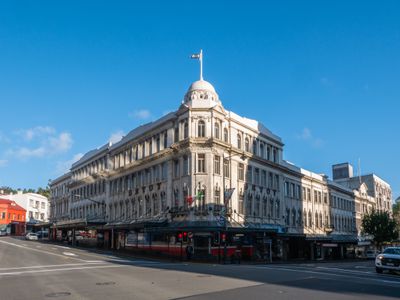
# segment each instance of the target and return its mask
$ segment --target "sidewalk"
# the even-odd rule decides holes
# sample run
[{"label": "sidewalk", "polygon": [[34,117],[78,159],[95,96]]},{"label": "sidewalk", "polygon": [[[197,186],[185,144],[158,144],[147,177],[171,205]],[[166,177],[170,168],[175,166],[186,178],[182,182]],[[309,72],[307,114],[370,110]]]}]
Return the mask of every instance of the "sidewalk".
[{"label": "sidewalk", "polygon": [[[72,248],[94,253],[107,255],[116,257],[124,259],[143,259],[166,262],[179,262],[205,264],[218,264],[217,260],[199,260],[197,259],[187,260],[185,255],[182,260],[178,257],[172,257],[159,255],[145,254],[135,253],[131,251],[125,250],[120,250],[92,248],[79,246],[72,246],[68,244],[47,240],[39,240],[39,242],[44,243],[56,245],[64,245]],[[328,260],[293,260],[283,261],[277,260],[272,262],[254,261],[241,260],[239,264],[246,265],[278,265],[313,264],[320,264],[335,263],[339,264],[344,263],[364,262],[368,260],[364,259],[359,259],[354,259]],[[236,263],[231,263],[230,259],[227,259],[225,265],[238,264]],[[225,263],[221,262],[220,264],[222,265]]]}]

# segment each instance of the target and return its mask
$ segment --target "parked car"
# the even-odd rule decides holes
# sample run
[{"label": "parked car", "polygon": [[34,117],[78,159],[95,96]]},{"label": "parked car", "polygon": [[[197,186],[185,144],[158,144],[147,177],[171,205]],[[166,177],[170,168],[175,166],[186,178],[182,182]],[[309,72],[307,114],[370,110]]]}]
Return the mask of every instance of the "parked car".
[{"label": "parked car", "polygon": [[48,231],[40,231],[36,232],[36,233],[39,239],[43,239],[48,238]]},{"label": "parked car", "polygon": [[365,253],[365,257],[368,259],[375,259],[380,252],[377,250],[367,250]]},{"label": "parked car", "polygon": [[26,234],[25,239],[28,240],[38,240],[38,237],[36,233],[35,233],[29,232],[31,233]]},{"label": "parked car", "polygon": [[400,271],[400,247],[388,247],[380,254],[376,257],[375,261],[376,271],[377,273],[381,273],[385,270],[394,271]]}]

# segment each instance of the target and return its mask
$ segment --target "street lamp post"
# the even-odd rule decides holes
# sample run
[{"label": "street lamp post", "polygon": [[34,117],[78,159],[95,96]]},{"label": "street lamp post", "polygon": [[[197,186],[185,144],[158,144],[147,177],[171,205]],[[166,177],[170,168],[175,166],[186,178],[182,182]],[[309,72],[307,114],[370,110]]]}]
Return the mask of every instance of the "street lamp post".
[{"label": "street lamp post", "polygon": [[[228,173],[232,173],[229,167],[231,166],[231,162],[229,160],[233,157],[237,155],[241,155],[241,159],[244,161],[245,157],[243,153],[240,154],[236,153],[235,154],[231,154],[227,156],[228,157],[223,156],[223,166],[222,171],[223,183],[223,187],[222,191],[223,193],[223,197],[222,197],[225,210],[222,212],[224,223],[224,255],[223,260],[224,264],[226,263],[227,253],[227,249],[228,225],[226,216],[228,209],[228,205],[227,201],[231,200],[230,199],[226,199],[225,182],[225,161],[227,161],[228,166],[227,164]],[[232,179],[230,179],[230,192],[232,188]],[[219,232],[219,238],[221,243],[221,235]],[[232,193],[230,193],[229,198],[231,198]],[[231,178],[232,174],[228,174]]]}]

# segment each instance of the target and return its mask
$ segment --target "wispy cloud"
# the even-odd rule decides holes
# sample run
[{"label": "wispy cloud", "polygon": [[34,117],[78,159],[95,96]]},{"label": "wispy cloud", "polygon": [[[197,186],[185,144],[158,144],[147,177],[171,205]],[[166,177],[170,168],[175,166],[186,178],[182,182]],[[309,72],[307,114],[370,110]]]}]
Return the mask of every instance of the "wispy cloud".
[{"label": "wispy cloud", "polygon": [[10,143],[10,139],[3,133],[0,131],[0,143]]},{"label": "wispy cloud", "polygon": [[62,174],[68,172],[72,165],[72,164],[76,162],[82,158],[84,154],[80,153],[76,153],[70,160],[65,161],[61,161],[57,162],[56,166],[56,170],[57,174]]},{"label": "wispy cloud", "polygon": [[109,139],[109,143],[110,141],[113,145],[114,144],[118,142],[123,138],[124,134],[125,133],[121,130],[120,129],[119,131],[112,133]]},{"label": "wispy cloud", "polygon": [[38,137],[44,137],[42,136],[52,135],[56,133],[56,131],[53,127],[47,126],[35,126],[37,127],[26,129],[21,129],[16,131],[16,133],[22,136],[26,141],[30,141]]},{"label": "wispy cloud", "polygon": [[3,167],[7,165],[8,161],[9,160],[1,159],[0,162],[0,167]]},{"label": "wispy cloud", "polygon": [[73,141],[71,134],[67,132],[62,132],[58,134],[53,127],[43,126],[38,126],[33,128],[17,130],[15,134],[22,136],[23,142],[19,141],[14,142],[21,145],[7,150],[6,153],[9,156],[24,160],[32,158],[40,158],[49,155],[54,155],[67,152],[72,147]]},{"label": "wispy cloud", "polygon": [[301,133],[297,135],[297,138],[300,140],[307,142],[312,146],[316,148],[321,148],[324,144],[323,140],[319,138],[313,136],[313,135],[310,129],[306,127],[306,128],[303,129]]},{"label": "wispy cloud", "polygon": [[134,119],[142,120],[146,120],[150,118],[151,118],[152,115],[150,111],[146,109],[139,109],[141,110],[136,110],[128,115]]}]

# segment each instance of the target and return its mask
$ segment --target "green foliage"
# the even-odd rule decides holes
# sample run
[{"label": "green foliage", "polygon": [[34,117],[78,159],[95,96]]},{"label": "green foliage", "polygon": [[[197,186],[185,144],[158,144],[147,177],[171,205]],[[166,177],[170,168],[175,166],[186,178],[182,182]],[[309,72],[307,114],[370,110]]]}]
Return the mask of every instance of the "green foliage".
[{"label": "green foliage", "polygon": [[383,243],[392,241],[397,239],[398,235],[397,224],[395,220],[390,216],[388,212],[378,212],[374,211],[369,214],[365,215],[362,220],[363,233],[374,236],[373,240],[379,248]]},{"label": "green foliage", "polygon": [[1,188],[0,186],[0,190],[2,190],[4,194],[8,194],[15,193],[18,191],[10,187],[6,186],[2,186]]},{"label": "green foliage", "polygon": [[36,193],[46,197],[49,198],[50,196],[50,189],[48,186],[44,189],[40,187],[37,189]]}]

